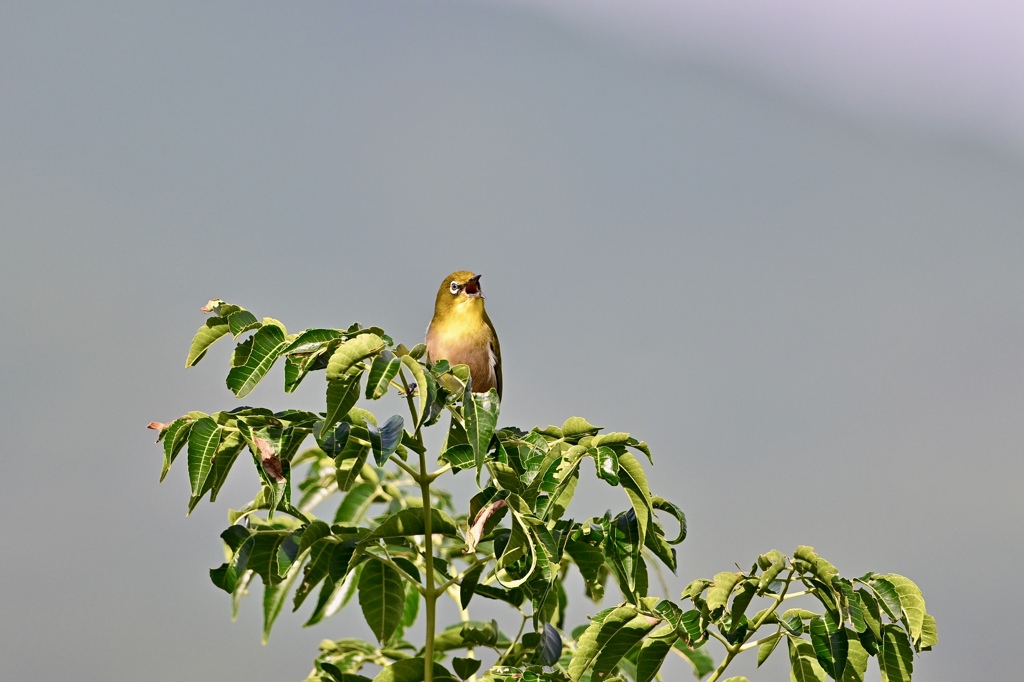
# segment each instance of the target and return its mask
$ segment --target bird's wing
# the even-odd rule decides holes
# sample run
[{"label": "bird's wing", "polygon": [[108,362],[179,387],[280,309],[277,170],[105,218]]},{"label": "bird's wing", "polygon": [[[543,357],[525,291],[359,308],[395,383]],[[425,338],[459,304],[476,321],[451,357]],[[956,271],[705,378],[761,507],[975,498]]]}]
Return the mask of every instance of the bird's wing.
[{"label": "bird's wing", "polygon": [[485,320],[490,332],[490,349],[493,360],[493,368],[495,376],[497,392],[500,400],[502,393],[502,389],[503,385],[500,346],[497,335],[491,322],[485,311]]}]

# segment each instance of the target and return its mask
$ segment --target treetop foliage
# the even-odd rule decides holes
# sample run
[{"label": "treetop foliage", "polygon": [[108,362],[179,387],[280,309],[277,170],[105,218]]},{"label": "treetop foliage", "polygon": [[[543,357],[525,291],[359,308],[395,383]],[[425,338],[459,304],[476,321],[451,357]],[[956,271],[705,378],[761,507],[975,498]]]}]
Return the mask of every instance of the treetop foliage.
[{"label": "treetop foliage", "polygon": [[[250,502],[229,513],[229,527],[222,533],[226,562],[210,571],[212,583],[230,595],[233,613],[257,576],[263,584],[263,641],[288,601],[294,611],[310,603],[307,627],[320,623],[356,601],[375,641],[347,638],[323,641],[308,682],[342,682],[375,681],[465,680],[579,682],[654,679],[669,654],[688,660],[696,678],[717,681],[738,653],[756,648],[758,666],[785,640],[793,680],[858,682],[874,656],[885,682],[910,681],[915,654],[936,644],[936,626],[915,583],[901,575],[872,573],[849,579],[808,547],[799,547],[791,557],[774,550],[759,556],[749,570],[728,571],[689,583],[678,601],[650,595],[652,572],[677,569],[676,548],[686,537],[686,517],[679,506],[651,490],[642,462],[654,463],[648,445],[627,433],[607,431],[575,416],[556,426],[526,430],[500,425],[497,392],[473,393],[467,366],[424,362],[425,347],[398,345],[379,327],[322,328],[289,334],[283,323],[215,299],[203,309],[212,315],[195,334],[185,364],[194,367],[219,338],[235,340],[226,385],[239,398],[247,396],[279,360],[284,364],[284,392],[292,393],[311,372],[325,372],[325,409],[316,412],[243,406],[211,414],[191,411],[169,423],[152,422],[163,448],[162,480],[180,453],[187,453],[190,513],[206,496],[214,503],[240,453],[248,450],[262,485]],[[578,522],[569,512],[584,461],[592,458],[598,479],[622,492],[620,509]],[[568,572],[578,571],[588,599],[601,604],[611,583],[620,603],[596,612],[587,623],[566,623]],[[377,401],[393,391],[404,400],[407,413],[382,420],[358,403]],[[436,480],[465,472],[460,480],[475,491],[466,509],[458,509]],[[447,421],[444,444],[429,465],[422,430]],[[453,599],[461,620],[441,628],[436,622],[439,598]],[[518,632],[504,631],[492,614],[504,608],[518,621]],[[717,665],[706,645],[713,639],[725,650]],[[782,607],[800,596],[814,610]],[[421,619],[425,627],[418,644],[409,635]]]}]

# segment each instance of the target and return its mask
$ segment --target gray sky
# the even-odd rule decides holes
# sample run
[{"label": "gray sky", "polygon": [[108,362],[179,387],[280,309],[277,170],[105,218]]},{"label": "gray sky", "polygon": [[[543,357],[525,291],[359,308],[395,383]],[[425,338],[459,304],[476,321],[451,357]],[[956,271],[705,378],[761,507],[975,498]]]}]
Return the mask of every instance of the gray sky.
[{"label": "gray sky", "polygon": [[[0,11],[0,271],[8,329],[0,359],[10,470],[10,539],[1,572],[0,675],[3,679],[301,680],[320,640],[352,634],[346,618],[301,631],[303,613],[281,617],[268,646],[260,647],[258,593],[231,625],[227,598],[209,583],[227,508],[245,503],[255,476],[237,474],[217,505],[204,505],[186,520],[187,482],[181,465],[159,486],[160,451],[143,425],[194,409],[228,409],[238,404],[223,386],[225,350],[186,373],[182,362],[205,300],[218,296],[283,321],[290,329],[374,322],[408,344],[421,340],[438,282],[455,268],[479,271],[502,343],[507,394],[501,422],[529,427],[577,415],[648,440],[654,451],[653,489],[683,506],[691,523],[673,590],[770,550],[812,544],[846,574],[895,571],[917,580],[939,625],[940,647],[917,660],[918,679],[936,681],[1007,677],[1018,669],[1013,629],[980,624],[1015,622],[1017,603],[996,576],[1024,560],[1020,541],[1024,383],[1023,166],[1011,133],[977,118],[973,134],[953,135],[894,112],[910,110],[878,89],[871,117],[841,98],[825,102],[814,87],[741,68],[730,48],[747,34],[718,23],[722,54],[642,49],[595,24],[510,5],[457,3],[177,4],[7,2]],[[278,371],[245,402],[314,408],[315,390],[284,400]],[[933,122],[959,117],[940,97],[921,107]],[[596,485],[581,514],[603,512],[607,491]],[[1013,102],[989,107],[993,122],[1016,117]],[[754,679],[787,679],[778,665]]]},{"label": "gray sky", "polygon": [[824,3],[813,0],[631,0],[513,0],[512,4],[524,6],[577,27],[588,27],[649,53],[693,59],[776,88],[797,99],[826,106],[881,127],[909,131],[925,129],[936,135],[980,140],[1024,155],[1024,24],[1024,4],[1002,0],[836,0]]}]

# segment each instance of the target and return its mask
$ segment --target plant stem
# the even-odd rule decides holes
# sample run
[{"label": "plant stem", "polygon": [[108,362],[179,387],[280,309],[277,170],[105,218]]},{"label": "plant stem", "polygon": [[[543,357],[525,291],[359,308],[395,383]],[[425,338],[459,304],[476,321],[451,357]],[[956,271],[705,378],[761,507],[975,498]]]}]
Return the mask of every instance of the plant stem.
[{"label": "plant stem", "polygon": [[725,638],[710,630],[707,632],[722,641],[725,646],[727,653],[725,658],[708,679],[707,682],[715,682],[719,679],[733,659],[741,652],[749,648],[744,646],[765,621],[779,606],[786,599],[788,590],[793,581],[793,576],[796,571],[795,565],[790,571],[785,581],[785,585],[779,595],[775,597],[775,602],[770,609],[766,610],[750,627],[748,632],[742,641],[732,644],[728,643]]},{"label": "plant stem", "polygon": [[415,482],[419,485],[421,477],[420,473],[396,457],[389,461],[392,461],[401,469],[412,476]]},{"label": "plant stem", "polygon": [[427,472],[427,466],[425,453],[420,453],[420,485],[422,497],[424,526],[425,575],[424,595],[426,612],[425,617],[424,674],[423,682],[433,682],[433,671],[434,641],[436,625],[436,604],[438,595],[435,584],[431,510],[430,479]]},{"label": "plant stem", "polygon": [[511,641],[506,651],[499,657],[498,662],[503,663],[507,657],[511,654],[515,646],[522,634],[526,623],[531,617],[523,613],[523,619],[516,635]]},{"label": "plant stem", "polygon": [[440,586],[438,587],[437,591],[440,592],[446,591],[460,580],[464,578],[469,572],[481,565],[484,565],[494,559],[494,555],[490,554],[482,558],[478,559],[465,570],[450,579]]},{"label": "plant stem", "polygon": [[[425,452],[416,410],[411,391],[403,370],[400,368],[398,375],[401,380],[412,421],[416,426],[413,436],[420,446],[419,459],[419,472],[414,471],[396,459],[396,463],[420,484],[423,511],[425,578],[422,594],[425,602],[425,622],[424,671],[423,682],[433,682],[434,642],[436,627],[436,605],[439,594],[435,584],[432,523],[432,511],[430,487],[433,479],[428,472]],[[424,388],[417,386],[418,391]]]}]

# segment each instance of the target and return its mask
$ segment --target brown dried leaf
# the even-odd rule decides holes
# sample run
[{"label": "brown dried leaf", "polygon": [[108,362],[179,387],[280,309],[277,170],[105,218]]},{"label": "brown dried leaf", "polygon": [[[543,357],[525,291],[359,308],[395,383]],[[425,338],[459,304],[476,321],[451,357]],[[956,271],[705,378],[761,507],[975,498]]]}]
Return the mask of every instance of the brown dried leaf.
[{"label": "brown dried leaf", "polygon": [[202,307],[201,311],[207,314],[214,311],[223,301],[216,299],[211,299]]},{"label": "brown dried leaf", "polygon": [[264,438],[256,437],[252,439],[259,451],[264,471],[278,482],[284,482],[285,478],[280,460],[276,455],[270,442]]},{"label": "brown dried leaf", "polygon": [[471,527],[467,533],[465,553],[470,553],[474,551],[481,538],[485,524],[495,513],[505,507],[507,503],[504,499],[499,499],[487,505],[479,511]]}]

